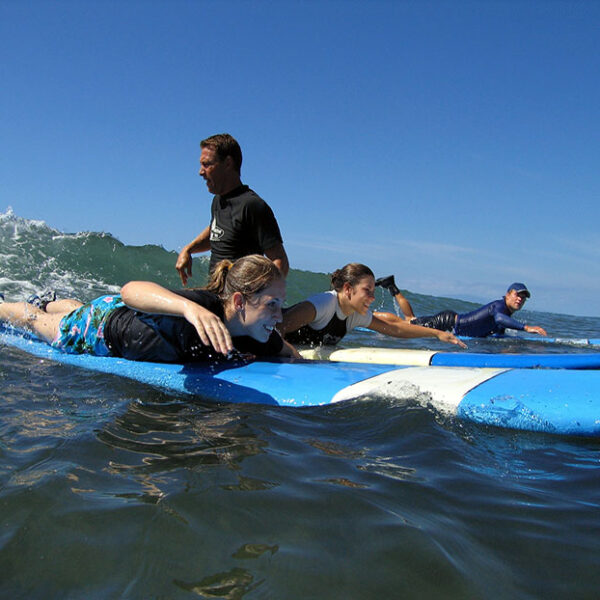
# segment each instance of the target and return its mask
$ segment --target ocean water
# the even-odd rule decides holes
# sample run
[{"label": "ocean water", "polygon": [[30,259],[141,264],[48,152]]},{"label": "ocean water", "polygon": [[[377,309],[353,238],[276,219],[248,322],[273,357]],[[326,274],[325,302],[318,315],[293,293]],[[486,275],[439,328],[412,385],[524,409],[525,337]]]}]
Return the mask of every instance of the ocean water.
[{"label": "ocean water", "polygon": [[[220,404],[168,394],[132,381],[41,361],[10,347],[0,345],[0,598],[65,598],[358,599],[598,598],[600,586],[600,448],[599,441],[520,432],[463,423],[414,402],[371,399],[305,409]],[[176,287],[175,254],[156,246],[128,247],[107,234],[61,232],[9,212],[0,215],[0,290],[10,299],[22,299],[35,290],[51,285],[62,295],[89,299],[134,278],[148,278]],[[522,317],[561,337],[600,337],[600,319],[522,311]],[[471,344],[480,351],[587,352],[591,349],[518,342],[478,341]],[[328,286],[327,275],[293,271],[288,284],[290,304]],[[398,341],[359,331],[348,338],[347,344],[443,348],[436,340]],[[469,310],[472,303],[407,293],[418,315],[446,308]],[[390,298],[378,291],[377,306],[394,310]],[[207,264],[200,260],[195,268],[199,280]]]}]

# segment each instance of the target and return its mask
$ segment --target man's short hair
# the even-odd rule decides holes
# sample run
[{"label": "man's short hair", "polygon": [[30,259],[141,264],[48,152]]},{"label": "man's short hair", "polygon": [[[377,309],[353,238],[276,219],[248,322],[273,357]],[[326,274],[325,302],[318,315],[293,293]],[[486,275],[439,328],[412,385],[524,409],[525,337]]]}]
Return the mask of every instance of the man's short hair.
[{"label": "man's short hair", "polygon": [[229,134],[225,133],[211,136],[201,141],[200,146],[201,148],[210,147],[214,149],[220,161],[224,161],[227,156],[231,156],[234,166],[238,173],[241,173],[242,157],[242,151],[237,141]]}]

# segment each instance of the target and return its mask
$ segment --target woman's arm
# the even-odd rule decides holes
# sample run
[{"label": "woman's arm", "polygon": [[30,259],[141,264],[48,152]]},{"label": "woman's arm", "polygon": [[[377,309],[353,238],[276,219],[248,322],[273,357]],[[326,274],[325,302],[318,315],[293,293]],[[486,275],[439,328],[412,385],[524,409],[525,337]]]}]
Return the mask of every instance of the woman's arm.
[{"label": "woman's arm", "polygon": [[287,255],[285,250],[283,244],[279,244],[265,251],[265,256],[275,263],[285,278],[288,274],[289,270],[289,263]]},{"label": "woman's arm", "polygon": [[371,323],[368,328],[383,334],[395,337],[402,338],[435,337],[441,341],[454,344],[464,348],[468,347],[450,332],[442,331],[435,329],[411,324],[391,313],[378,313],[374,314]]},{"label": "woman's arm", "polygon": [[288,342],[283,339],[283,346],[281,350],[279,355],[285,357],[302,358],[302,357],[295,347]]},{"label": "woman's arm", "polygon": [[302,327],[314,321],[316,314],[315,306],[310,301],[303,301],[291,307],[283,313],[283,320],[279,328],[279,329],[284,337],[288,333],[296,331]]},{"label": "woman's arm", "polygon": [[185,318],[188,322],[194,326],[203,344],[212,346],[219,352],[225,354],[234,349],[230,334],[226,326],[218,316],[198,304],[163,287],[153,282],[133,281],[124,285],[121,291],[122,300],[131,308],[143,312],[168,315]]}]

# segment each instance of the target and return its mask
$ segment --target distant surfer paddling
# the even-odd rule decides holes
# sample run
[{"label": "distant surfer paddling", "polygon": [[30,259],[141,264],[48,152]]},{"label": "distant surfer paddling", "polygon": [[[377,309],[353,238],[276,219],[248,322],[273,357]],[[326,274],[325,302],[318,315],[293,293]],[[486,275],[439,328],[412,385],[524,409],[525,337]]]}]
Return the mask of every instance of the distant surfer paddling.
[{"label": "distant surfer paddling", "polygon": [[380,318],[381,313],[373,314],[369,308],[374,300],[375,280],[373,273],[369,267],[358,263],[349,263],[331,275],[331,290],[314,295],[284,311],[283,320],[280,328],[286,340],[296,344],[319,345],[323,344],[330,345],[338,343],[348,332],[357,327],[364,327],[386,335],[401,338],[436,337],[441,341],[465,347],[452,333],[411,324],[389,313],[390,320]]},{"label": "distant surfer paddling", "polygon": [[[503,298],[491,302],[473,311],[466,313],[460,313],[450,310],[445,310],[429,316],[415,317],[412,308],[395,284],[393,275],[376,280],[376,285],[386,288],[396,300],[405,316],[404,320],[414,324],[446,331],[451,331],[456,335],[468,337],[484,337],[504,334],[506,329],[520,330],[544,336],[548,334],[542,327],[525,324],[513,318],[511,314],[522,309],[526,301],[531,295],[524,283],[516,282],[511,284]],[[393,322],[399,318],[389,313],[378,314],[384,321]]]},{"label": "distant surfer paddling", "polygon": [[205,289],[169,290],[153,282],[135,281],[124,284],[120,295],[106,295],[85,304],[73,299],[51,301],[40,307],[24,302],[0,304],[0,320],[20,328],[28,329],[55,348],[67,353],[122,357],[130,360],[180,363],[218,360],[237,351],[262,356],[297,356],[296,352],[274,328],[282,318],[282,305],[285,299],[285,281],[281,272],[272,261],[260,255],[250,255],[235,262],[221,261],[214,270]]},{"label": "distant surfer paddling", "polygon": [[219,261],[225,259],[233,261],[250,254],[261,254],[271,259],[286,277],[289,265],[278,224],[272,210],[266,202],[241,181],[242,151],[237,141],[230,134],[216,134],[200,142],[201,150],[199,175],[204,178],[209,192],[215,195],[211,207],[211,222],[199,235],[182,249],[178,256],[175,267],[180,275],[183,285],[187,284],[188,279],[192,274],[192,254],[211,251],[209,270],[211,273]]}]

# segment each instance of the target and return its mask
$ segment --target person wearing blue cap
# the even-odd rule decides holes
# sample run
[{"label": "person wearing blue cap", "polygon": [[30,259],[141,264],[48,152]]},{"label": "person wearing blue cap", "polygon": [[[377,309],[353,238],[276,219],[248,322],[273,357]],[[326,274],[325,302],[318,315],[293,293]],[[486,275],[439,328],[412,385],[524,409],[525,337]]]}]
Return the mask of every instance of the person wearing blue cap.
[{"label": "person wearing blue cap", "polygon": [[[512,314],[522,308],[527,300],[531,295],[524,283],[516,282],[509,286],[503,298],[491,302],[471,312],[459,314],[451,310],[442,311],[434,315],[408,318],[410,323],[445,331],[452,331],[456,336],[475,337],[486,337],[490,335],[501,335],[508,329],[520,330],[545,336],[546,332],[542,327],[525,324],[512,318]],[[389,279],[393,284],[393,277],[379,280],[388,285],[377,284],[388,289],[394,297],[394,290],[388,283]],[[376,313],[378,318],[385,320],[388,314],[390,319],[399,318],[389,313]],[[402,309],[405,314],[409,311]],[[412,313],[410,305],[408,310]]]}]

